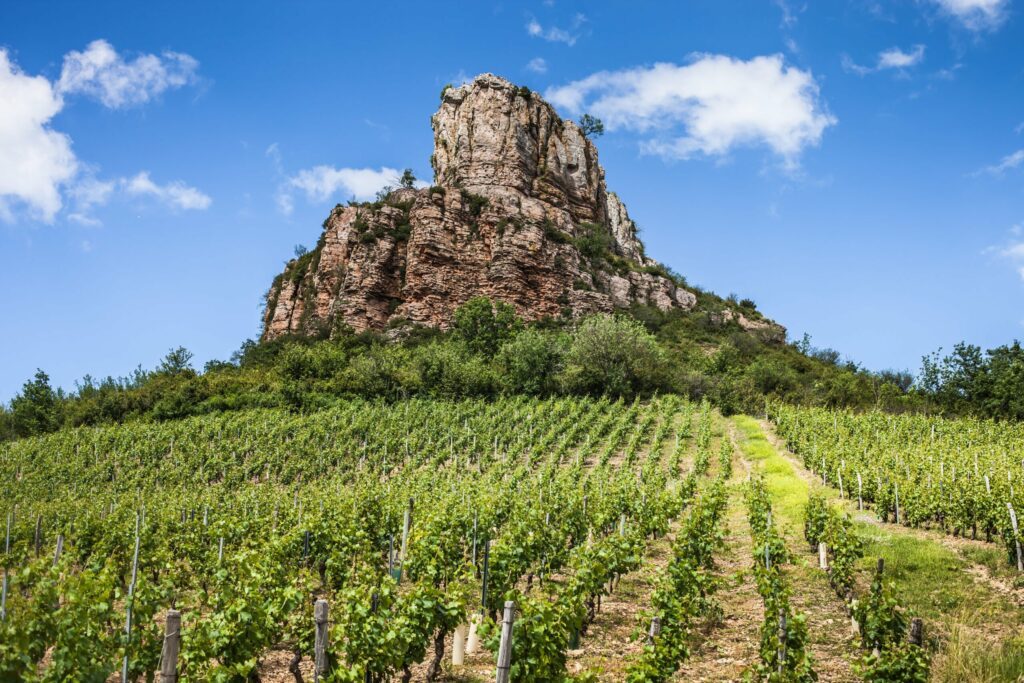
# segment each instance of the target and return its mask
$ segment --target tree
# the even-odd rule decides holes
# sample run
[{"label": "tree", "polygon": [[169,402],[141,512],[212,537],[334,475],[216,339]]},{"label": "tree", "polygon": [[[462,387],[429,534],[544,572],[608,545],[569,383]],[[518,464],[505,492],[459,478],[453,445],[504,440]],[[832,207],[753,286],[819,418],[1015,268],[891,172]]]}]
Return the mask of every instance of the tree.
[{"label": "tree", "polygon": [[522,327],[522,322],[516,315],[513,306],[503,302],[492,302],[489,298],[481,296],[470,299],[455,311],[453,328],[457,336],[464,341],[472,352],[491,355],[495,354],[503,343],[515,335]]},{"label": "tree", "polygon": [[593,394],[630,395],[659,389],[668,386],[668,369],[665,357],[655,338],[639,322],[625,317],[601,314],[589,317],[583,320],[574,332],[567,356],[563,377],[568,391]]},{"label": "tree", "polygon": [[294,246],[294,257],[297,259],[303,256],[308,253],[308,249],[305,245],[299,244]]},{"label": "tree", "polygon": [[556,389],[555,381],[563,363],[565,352],[564,336],[559,333],[548,333],[529,328],[522,331],[502,346],[497,356],[496,361],[505,390],[514,394],[541,395],[551,393]]},{"label": "tree", "polygon": [[604,131],[604,125],[601,119],[595,117],[589,114],[583,114],[579,121],[579,125],[584,135],[588,137],[597,137],[603,135]]},{"label": "tree", "polygon": [[191,362],[194,354],[183,347],[179,347],[170,350],[166,356],[162,359],[157,371],[160,373],[173,376],[181,374],[187,371],[192,371]]},{"label": "tree", "polygon": [[32,379],[23,384],[22,392],[11,401],[11,420],[16,436],[28,436],[47,433],[58,429],[60,425],[60,395],[51,388],[49,376],[39,368]]},{"label": "tree", "polygon": [[406,189],[413,189],[417,180],[410,168],[406,168],[399,180],[399,187]]}]

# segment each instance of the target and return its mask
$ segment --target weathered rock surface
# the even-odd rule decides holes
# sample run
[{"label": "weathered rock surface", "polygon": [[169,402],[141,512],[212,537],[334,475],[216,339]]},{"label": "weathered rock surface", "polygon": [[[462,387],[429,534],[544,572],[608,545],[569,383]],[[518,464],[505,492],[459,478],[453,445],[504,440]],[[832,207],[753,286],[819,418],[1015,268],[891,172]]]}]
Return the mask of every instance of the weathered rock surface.
[{"label": "weathered rock surface", "polygon": [[289,334],[325,334],[343,324],[355,330],[381,330],[401,320],[444,328],[450,324],[456,307],[479,295],[510,303],[525,320],[571,317],[647,303],[663,310],[693,308],[697,297],[672,279],[664,268],[645,256],[636,228],[620,198],[607,190],[596,148],[575,123],[563,120],[540,96],[486,73],[469,84],[445,91],[439,111],[433,116],[435,186],[426,190],[399,189],[380,202],[335,207],[326,221],[317,249],[289,263],[268,292],[263,335],[267,340]]}]

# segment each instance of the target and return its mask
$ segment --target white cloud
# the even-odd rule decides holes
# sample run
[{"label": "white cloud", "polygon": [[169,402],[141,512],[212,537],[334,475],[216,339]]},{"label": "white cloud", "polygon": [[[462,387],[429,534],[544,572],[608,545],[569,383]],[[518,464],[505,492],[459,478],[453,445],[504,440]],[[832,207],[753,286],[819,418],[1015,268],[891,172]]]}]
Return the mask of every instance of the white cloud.
[{"label": "white cloud", "polygon": [[335,168],[330,166],[322,165],[303,170],[288,180],[288,186],[304,191],[310,201],[323,201],[340,192],[359,200],[367,200],[373,198],[383,187],[397,184],[402,172],[396,169],[385,167],[378,170],[372,169]]},{"label": "white cloud", "polygon": [[797,15],[787,0],[774,0],[774,4],[778,6],[782,13],[781,23],[782,27],[792,27],[797,23],[798,19]]},{"label": "white cloud", "polygon": [[1014,169],[1024,164],[1024,148],[1004,157],[998,163],[980,169],[971,175],[977,176],[983,174],[987,174],[999,176],[1003,175],[1006,171]]},{"label": "white cloud", "polygon": [[[288,216],[294,208],[293,192],[298,191],[304,193],[308,201],[321,202],[330,199],[352,199],[363,201],[374,199],[380,190],[397,185],[403,172],[386,166],[379,169],[365,168],[337,168],[325,165],[319,165],[311,168],[302,170],[287,179],[279,189],[275,199],[280,211]],[[417,188],[428,187],[428,183],[417,180],[415,184]]]},{"label": "white cloud", "polygon": [[1024,241],[1019,240],[1022,232],[1022,224],[1017,224],[1012,227],[1009,232],[1014,237],[1009,242],[1000,247],[991,247],[985,250],[985,253],[993,253],[999,257],[1009,262],[1015,269],[1023,281],[1024,279]]},{"label": "white cloud", "polygon": [[543,58],[537,57],[529,61],[526,66],[526,69],[534,73],[542,74],[547,71],[547,66],[546,62]]},{"label": "white cloud", "polygon": [[882,51],[878,54],[876,64],[872,66],[866,66],[858,64],[845,54],[841,57],[844,70],[863,76],[875,72],[891,69],[904,70],[920,64],[924,58],[926,47],[921,44],[917,44],[909,51],[904,51],[896,46]]},{"label": "white cloud", "polygon": [[70,221],[86,227],[98,227],[102,226],[102,221],[90,215],[89,215],[76,212],[68,214],[67,216]]},{"label": "white cloud", "polygon": [[535,19],[530,19],[526,26],[527,33],[532,37],[540,38],[549,42],[561,42],[571,47],[576,43],[579,37],[579,30],[586,21],[586,17],[582,14],[578,13],[573,18],[570,29],[565,29],[553,26],[549,26],[546,28]]},{"label": "white cloud", "polygon": [[169,89],[182,87],[195,81],[198,63],[192,56],[175,52],[164,52],[162,56],[143,54],[128,62],[105,40],[95,40],[83,51],[72,51],[65,56],[60,78],[56,85],[61,94],[81,93],[95,98],[110,108],[121,108],[145,103]]},{"label": "white cloud", "polygon": [[611,72],[603,71],[564,86],[549,89],[545,96],[555,105],[575,113],[586,111],[601,118],[609,130],[625,129],[652,135],[643,145],[644,150],[668,157],[685,159],[695,155],[722,156],[739,146],[765,145],[785,161],[787,167],[795,167],[802,149],[818,144],[825,129],[837,122],[820,100],[818,84],[810,72],[786,66],[781,55],[762,56],[745,61],[721,55],[696,55],[691,63],[684,65],[669,63]]},{"label": "white cloud", "polygon": [[28,76],[10,61],[7,51],[0,48],[0,130],[0,217],[6,221],[13,220],[12,201],[26,205],[32,214],[44,221],[51,222],[62,206],[61,187],[75,175],[78,165],[68,136],[52,129],[48,123],[61,110],[63,102],[48,80],[40,76]]},{"label": "white cloud", "polygon": [[999,28],[1005,18],[1009,0],[932,0],[944,13],[958,21],[967,28],[974,31]]},{"label": "white cloud", "polygon": [[117,182],[112,180],[102,181],[90,175],[78,179],[68,190],[68,194],[74,200],[77,211],[83,213],[88,211],[95,206],[101,206],[107,203],[115,189]]},{"label": "white cloud", "polygon": [[877,69],[902,69],[917,65],[923,60],[925,51],[925,46],[921,44],[917,44],[910,52],[905,52],[900,49],[895,47],[882,51],[879,55]]},{"label": "white cloud", "polygon": [[152,181],[148,171],[143,171],[130,178],[122,179],[121,186],[127,194],[137,196],[151,196],[174,208],[189,210],[203,210],[209,207],[212,202],[212,198],[195,188],[187,185],[181,181],[175,181],[162,185],[157,184]]},{"label": "white cloud", "polygon": [[139,194],[151,194],[179,208],[206,208],[211,201],[208,196],[180,182],[158,187],[143,173],[130,180],[98,180],[89,165],[80,163],[72,150],[70,137],[51,128],[50,121],[65,107],[64,94],[80,92],[94,96],[110,108],[144,103],[167,89],[184,85],[194,78],[197,62],[187,55],[167,51],[162,58],[145,54],[126,63],[106,41],[98,40],[90,44],[84,52],[73,51],[66,56],[60,80],[54,83],[41,76],[27,76],[11,61],[7,50],[0,48],[0,167],[0,221],[13,222],[16,218],[15,208],[24,207],[32,218],[51,223],[69,198],[74,208],[66,214],[68,220],[84,225],[96,226],[100,222],[90,214],[90,209],[107,203],[117,187]]}]

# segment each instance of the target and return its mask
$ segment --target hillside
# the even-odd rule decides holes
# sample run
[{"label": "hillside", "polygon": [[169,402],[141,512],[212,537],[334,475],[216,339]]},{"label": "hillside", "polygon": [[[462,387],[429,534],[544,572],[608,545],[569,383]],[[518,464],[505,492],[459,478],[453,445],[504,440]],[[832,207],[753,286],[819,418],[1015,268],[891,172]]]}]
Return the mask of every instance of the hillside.
[{"label": "hillside", "polygon": [[[449,328],[456,308],[478,295],[512,305],[517,315],[527,321],[579,318],[645,304],[663,311],[693,311],[698,295],[662,264],[647,256],[624,203],[607,188],[595,144],[575,122],[564,120],[538,94],[490,74],[483,74],[464,86],[444,88],[439,109],[432,117],[434,186],[420,189],[409,187],[383,191],[377,201],[337,206],[326,219],[316,248],[289,263],[267,292],[263,338],[269,340],[288,335],[329,336],[340,324],[359,332],[411,324]],[[785,330],[754,312],[734,310],[728,313],[741,327],[778,342],[785,338]]]},{"label": "hillside", "polygon": [[[1022,588],[1004,498],[1024,508],[1016,459],[994,447],[1020,437],[1020,426],[769,406],[774,424],[743,416],[726,419],[709,406],[666,394],[646,402],[581,398],[470,400],[349,401],[303,416],[283,410],[253,410],[170,422],[72,430],[0,445],[0,514],[8,521],[0,621],[0,681],[92,681],[149,680],[164,665],[183,681],[314,681],[315,642],[322,642],[321,681],[494,681],[504,606],[514,603],[510,682],[860,681],[1011,683],[1024,671]],[[329,609],[325,639],[314,638],[319,609]],[[923,620],[925,638],[907,643],[912,618]],[[992,496],[972,472],[991,472]],[[819,569],[819,541],[825,545],[829,571]],[[938,446],[945,468],[931,457]],[[655,618],[661,631],[647,637]]]}]

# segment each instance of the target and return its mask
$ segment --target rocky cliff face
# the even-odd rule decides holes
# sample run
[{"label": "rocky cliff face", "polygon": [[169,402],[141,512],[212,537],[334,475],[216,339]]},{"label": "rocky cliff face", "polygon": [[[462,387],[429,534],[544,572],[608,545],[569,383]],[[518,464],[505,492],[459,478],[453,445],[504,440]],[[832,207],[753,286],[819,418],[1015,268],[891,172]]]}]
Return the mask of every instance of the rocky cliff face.
[{"label": "rocky cliff face", "polygon": [[268,292],[264,320],[264,339],[290,334],[326,334],[344,324],[356,330],[382,330],[403,321],[446,328],[456,308],[476,295],[511,303],[523,319],[572,318],[599,311],[608,312],[640,302],[663,309],[692,309],[696,295],[676,283],[662,266],[646,257],[635,226],[619,197],[607,190],[596,148],[575,123],[563,120],[538,95],[487,73],[464,86],[445,90],[439,111],[433,116],[435,185],[428,189],[400,189],[378,202],[336,207],[324,222],[324,232],[315,250],[289,263]]}]

